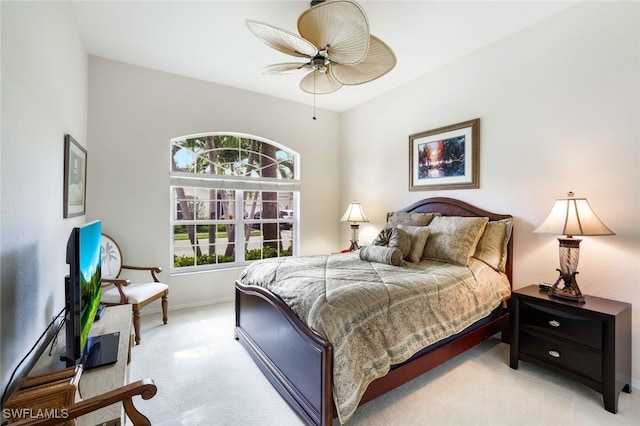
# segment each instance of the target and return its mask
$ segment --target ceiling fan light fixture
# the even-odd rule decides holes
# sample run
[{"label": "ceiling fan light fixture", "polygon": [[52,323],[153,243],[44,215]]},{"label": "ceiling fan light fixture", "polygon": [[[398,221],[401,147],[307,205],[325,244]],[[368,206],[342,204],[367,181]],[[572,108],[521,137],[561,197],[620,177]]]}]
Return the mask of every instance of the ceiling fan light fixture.
[{"label": "ceiling fan light fixture", "polygon": [[330,61],[320,55],[317,55],[312,61],[312,66],[314,70],[322,73],[326,73],[327,72],[327,68],[330,64]]}]

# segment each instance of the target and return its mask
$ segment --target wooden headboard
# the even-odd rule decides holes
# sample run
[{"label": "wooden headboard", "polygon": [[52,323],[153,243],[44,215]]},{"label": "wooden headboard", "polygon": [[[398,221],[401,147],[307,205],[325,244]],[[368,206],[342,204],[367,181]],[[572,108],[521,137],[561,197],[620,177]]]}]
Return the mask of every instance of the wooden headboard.
[{"label": "wooden headboard", "polygon": [[[421,213],[438,212],[445,216],[459,216],[488,217],[490,221],[494,221],[511,218],[511,215],[493,213],[479,208],[460,200],[444,197],[435,197],[421,200],[409,206],[397,211],[404,212],[416,212]],[[505,267],[505,273],[509,280],[510,284],[513,289],[513,230],[507,246],[507,259]]]}]

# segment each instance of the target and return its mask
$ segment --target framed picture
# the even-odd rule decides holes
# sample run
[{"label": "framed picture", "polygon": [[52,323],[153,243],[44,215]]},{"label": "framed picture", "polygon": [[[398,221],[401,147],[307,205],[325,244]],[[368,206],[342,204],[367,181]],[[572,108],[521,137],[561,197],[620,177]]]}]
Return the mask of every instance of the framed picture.
[{"label": "framed picture", "polygon": [[85,215],[86,183],[86,174],[87,152],[72,136],[67,134],[65,138],[64,173],[64,218]]},{"label": "framed picture", "polygon": [[433,190],[466,189],[479,187],[479,134],[480,118],[414,134],[409,136],[409,191]]}]

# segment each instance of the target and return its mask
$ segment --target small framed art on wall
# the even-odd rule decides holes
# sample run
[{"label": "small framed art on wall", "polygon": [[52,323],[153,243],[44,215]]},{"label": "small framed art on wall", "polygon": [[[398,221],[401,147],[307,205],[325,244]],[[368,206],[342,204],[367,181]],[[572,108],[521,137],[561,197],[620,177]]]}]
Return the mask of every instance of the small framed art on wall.
[{"label": "small framed art on wall", "polygon": [[64,139],[65,143],[64,166],[64,208],[63,217],[68,218],[85,214],[86,207],[85,203],[86,199],[86,180],[87,152],[71,135],[67,134]]}]

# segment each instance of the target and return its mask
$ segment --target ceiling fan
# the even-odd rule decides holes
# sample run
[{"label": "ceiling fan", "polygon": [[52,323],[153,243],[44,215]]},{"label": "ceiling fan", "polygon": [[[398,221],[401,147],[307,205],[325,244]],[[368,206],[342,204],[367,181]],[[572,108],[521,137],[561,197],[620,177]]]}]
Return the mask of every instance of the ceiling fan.
[{"label": "ceiling fan", "polygon": [[300,83],[300,88],[305,92],[312,94],[328,94],[336,91],[344,85],[357,85],[369,82],[382,76],[390,71],[396,64],[395,54],[383,41],[369,33],[369,23],[363,8],[352,0],[313,0],[310,7],[299,16],[297,24],[300,36],[286,30],[255,20],[246,20],[246,24],[250,31],[262,41],[274,49],[295,57],[305,58],[305,62],[289,62],[270,65],[261,70],[265,74],[288,74],[302,69],[308,71]]}]

